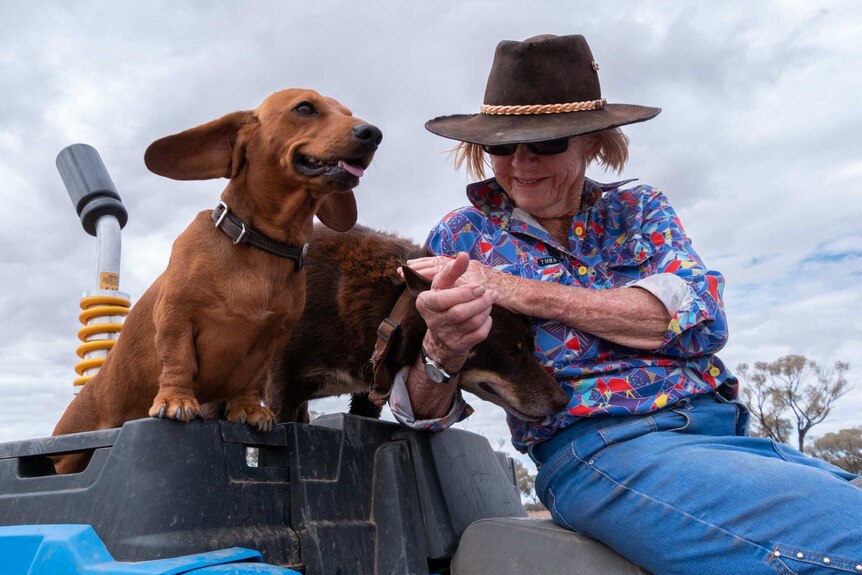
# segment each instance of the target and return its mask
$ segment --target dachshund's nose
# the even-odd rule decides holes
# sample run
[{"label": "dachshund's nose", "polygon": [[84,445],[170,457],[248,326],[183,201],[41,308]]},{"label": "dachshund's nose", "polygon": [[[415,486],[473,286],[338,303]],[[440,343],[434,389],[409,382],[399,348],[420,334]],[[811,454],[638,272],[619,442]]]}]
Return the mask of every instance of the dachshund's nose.
[{"label": "dachshund's nose", "polygon": [[358,140],[368,149],[372,151],[376,150],[382,140],[383,135],[381,130],[375,126],[370,124],[359,124],[353,127],[354,136]]}]

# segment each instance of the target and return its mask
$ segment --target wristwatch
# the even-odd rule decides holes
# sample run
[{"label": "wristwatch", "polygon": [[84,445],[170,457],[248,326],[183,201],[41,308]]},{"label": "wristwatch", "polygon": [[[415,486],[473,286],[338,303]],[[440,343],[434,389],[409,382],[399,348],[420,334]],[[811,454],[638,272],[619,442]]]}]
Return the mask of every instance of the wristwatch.
[{"label": "wristwatch", "polygon": [[457,372],[453,374],[449,374],[442,366],[429,357],[423,345],[421,347],[421,360],[424,366],[424,370],[427,376],[434,382],[440,384],[448,383],[451,379],[457,375]]}]

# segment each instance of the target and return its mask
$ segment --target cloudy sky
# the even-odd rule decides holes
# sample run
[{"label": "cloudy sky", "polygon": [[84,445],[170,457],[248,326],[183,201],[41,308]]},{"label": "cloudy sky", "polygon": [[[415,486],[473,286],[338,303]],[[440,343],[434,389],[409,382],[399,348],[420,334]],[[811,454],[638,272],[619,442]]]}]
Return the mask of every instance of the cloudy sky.
[{"label": "cloudy sky", "polygon": [[[214,206],[225,182],[173,182],[148,173],[141,158],[151,141],[235,110],[253,108],[270,93],[286,87],[309,87],[336,98],[385,132],[383,145],[357,191],[361,223],[421,241],[439,216],[464,203],[465,175],[453,172],[445,154],[450,143],[423,130],[423,122],[436,115],[477,112],[496,42],[547,33],[586,35],[599,64],[604,96],[610,101],[663,107],[656,120],[628,127],[633,156],[623,175],[659,186],[667,193],[706,263],[724,273],[731,339],[721,356],[729,366],[801,353],[824,364],[848,360],[856,387],[814,435],[862,424],[862,189],[862,114],[858,107],[862,85],[862,4],[855,2],[644,2],[402,2],[398,1],[236,2],[39,2],[0,0],[0,185],[3,224],[0,228],[0,442],[48,435],[72,395],[79,297],[93,285],[96,240],[83,232],[53,163],[59,150],[83,141],[97,147],[131,215],[123,234],[122,287],[135,301],[166,265],[172,242],[198,211]],[[478,413],[461,426],[486,434],[496,447],[507,437],[502,410],[479,401]],[[345,402],[324,400],[313,407],[317,411],[342,410]],[[609,181],[616,176],[592,171],[594,179]]]}]

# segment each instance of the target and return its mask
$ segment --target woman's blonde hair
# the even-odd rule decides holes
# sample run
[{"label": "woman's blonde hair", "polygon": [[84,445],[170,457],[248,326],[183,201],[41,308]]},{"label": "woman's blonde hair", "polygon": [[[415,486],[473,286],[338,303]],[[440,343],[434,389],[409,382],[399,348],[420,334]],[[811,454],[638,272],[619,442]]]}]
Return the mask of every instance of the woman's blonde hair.
[{"label": "woman's blonde hair", "polygon": [[[602,168],[619,173],[623,170],[628,158],[628,149],[629,139],[618,127],[594,133],[600,138],[601,143],[596,153],[589,159],[588,164],[597,161]],[[485,179],[485,167],[490,164],[481,145],[465,142],[461,142],[450,150],[456,170],[460,169],[462,165],[466,165],[467,175],[471,178],[479,180]]]}]

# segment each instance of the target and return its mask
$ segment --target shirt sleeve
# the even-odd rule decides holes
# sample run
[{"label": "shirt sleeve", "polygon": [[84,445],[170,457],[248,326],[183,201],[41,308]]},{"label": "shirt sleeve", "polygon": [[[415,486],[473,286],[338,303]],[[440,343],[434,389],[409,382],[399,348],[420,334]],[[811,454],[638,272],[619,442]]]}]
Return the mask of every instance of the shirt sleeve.
[{"label": "shirt sleeve", "polygon": [[650,245],[652,253],[649,259],[650,276],[632,284],[652,292],[665,304],[671,316],[671,320],[664,335],[662,347],[657,350],[660,354],[678,358],[686,358],[712,354],[718,351],[725,345],[728,336],[726,318],[722,297],[724,278],[719,272],[707,269],[693,247],[678,218],[666,197],[659,190],[653,189],[645,208],[641,233],[642,239]]},{"label": "shirt sleeve", "polygon": [[390,408],[395,419],[403,426],[417,430],[442,431],[472,414],[473,410],[463,399],[460,389],[456,390],[456,395],[451,408],[445,416],[437,419],[417,420],[414,416],[412,407],[406,386],[406,382],[410,367],[404,367],[395,375],[389,399]]},{"label": "shirt sleeve", "polygon": [[465,207],[449,213],[430,231],[424,246],[432,253],[436,255],[448,255],[453,256],[459,252],[467,252],[471,260],[476,260],[485,263],[481,249],[481,243],[487,224],[485,216],[475,208]]},{"label": "shirt sleeve", "polygon": [[452,238],[451,231],[441,222],[431,230],[425,242],[425,246],[428,251],[436,255],[456,255],[452,243]]},{"label": "shirt sleeve", "polygon": [[671,317],[675,316],[677,312],[680,308],[690,304],[692,297],[691,291],[688,284],[676,275],[669,273],[660,273],[641,279],[630,285],[633,287],[639,287],[648,291],[662,302]]}]

